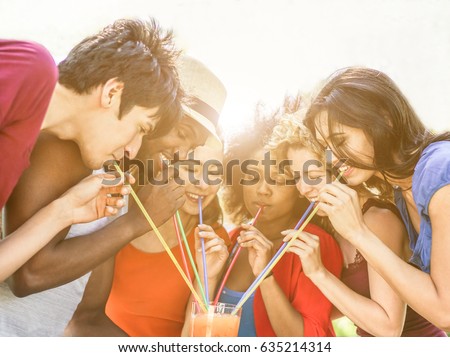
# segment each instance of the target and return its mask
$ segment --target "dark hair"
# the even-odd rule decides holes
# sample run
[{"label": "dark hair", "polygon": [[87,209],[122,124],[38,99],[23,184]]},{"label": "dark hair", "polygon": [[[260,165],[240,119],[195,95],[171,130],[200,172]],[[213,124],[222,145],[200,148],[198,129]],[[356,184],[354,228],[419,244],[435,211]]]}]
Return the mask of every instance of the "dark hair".
[{"label": "dark hair", "polygon": [[332,138],[330,140],[337,155],[342,158],[348,158],[351,165],[362,169],[377,170],[387,177],[394,178],[406,178],[412,175],[416,164],[424,148],[434,141],[450,140],[450,133],[446,132],[440,135],[436,135],[427,130],[405,97],[391,79],[385,74],[377,70],[361,67],[349,67],[337,71],[329,77],[325,84],[314,99],[306,115],[305,124],[314,134],[317,130],[316,123],[316,117],[321,111],[326,111],[328,116],[328,124],[330,135],[340,124],[361,129],[372,143],[374,148],[374,162],[372,167],[358,161],[355,156]]},{"label": "dark hair", "polygon": [[180,117],[182,112],[181,105],[182,92],[180,88],[179,80],[175,65],[175,61],[179,54],[174,48],[172,32],[162,30],[154,19],[147,21],[132,19],[120,19],[105,28],[95,35],[87,37],[73,48],[65,59],[58,65],[59,71],[59,83],[79,94],[87,94],[93,89],[104,84],[112,78],[116,78],[124,83],[124,88],[121,98],[119,118],[136,106],[148,108],[160,107],[156,115],[161,118],[152,136],[159,136],[169,131],[172,126]]},{"label": "dark hair", "polygon": [[[288,100],[286,99],[283,106],[269,114],[265,114],[265,108],[260,102],[256,107],[253,123],[251,130],[243,130],[232,137],[229,141],[224,160],[224,167],[228,167],[228,163],[232,160],[237,160],[241,163],[249,158],[255,151],[266,148],[273,130],[280,120],[280,114],[284,111],[288,111]],[[243,178],[243,174],[239,166],[233,166],[233,170],[232,175],[226,174],[226,179],[232,178],[232,182],[227,182],[223,192],[222,200],[224,204],[224,211],[229,214],[231,219],[236,225],[252,218],[250,213],[245,206],[243,195],[243,187],[239,181]],[[306,199],[298,197],[292,214],[296,214],[304,211],[308,203]]]}]

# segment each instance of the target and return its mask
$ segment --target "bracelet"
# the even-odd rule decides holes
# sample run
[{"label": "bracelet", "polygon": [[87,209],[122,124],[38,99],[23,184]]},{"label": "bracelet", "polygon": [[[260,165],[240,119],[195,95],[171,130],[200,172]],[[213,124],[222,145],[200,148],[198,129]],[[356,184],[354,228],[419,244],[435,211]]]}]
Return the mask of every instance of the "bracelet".
[{"label": "bracelet", "polygon": [[270,272],[263,280],[267,279],[268,278],[273,275],[273,273],[271,270]]}]

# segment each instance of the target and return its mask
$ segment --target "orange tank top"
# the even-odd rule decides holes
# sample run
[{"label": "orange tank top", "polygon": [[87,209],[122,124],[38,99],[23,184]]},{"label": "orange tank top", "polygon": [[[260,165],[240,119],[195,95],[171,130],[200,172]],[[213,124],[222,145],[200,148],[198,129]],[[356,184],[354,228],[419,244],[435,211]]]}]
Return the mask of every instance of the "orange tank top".
[{"label": "orange tank top", "polygon": [[[128,244],[116,255],[113,284],[106,307],[106,313],[110,319],[130,336],[180,336],[185,320],[186,307],[191,293],[185,282],[168,255],[165,251],[157,253],[146,253],[135,248],[132,244]],[[228,243],[229,239],[226,230],[221,226],[212,226],[218,235]],[[172,248],[173,253],[182,268],[184,268],[179,245]],[[192,230],[187,238],[192,255],[194,256],[194,230]],[[188,263],[190,276],[194,279],[194,275],[186,251],[185,253]]]}]

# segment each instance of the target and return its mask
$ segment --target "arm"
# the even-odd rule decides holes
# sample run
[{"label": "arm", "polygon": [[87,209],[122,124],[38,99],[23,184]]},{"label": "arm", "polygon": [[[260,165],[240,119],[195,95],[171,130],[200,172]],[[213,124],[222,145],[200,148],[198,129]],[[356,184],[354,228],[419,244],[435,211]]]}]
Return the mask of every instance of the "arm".
[{"label": "arm", "polygon": [[[124,215],[102,229],[87,235],[65,240],[68,229],[64,229],[53,237],[51,241],[23,266],[12,275],[8,282],[14,294],[24,296],[64,284],[85,274],[115,254],[130,241],[150,230],[149,226],[144,217],[135,204],[130,207],[128,214]],[[31,157],[31,165],[21,178],[10,199],[6,208],[6,234],[13,232],[43,207],[47,205],[80,180],[91,173],[86,169],[80,159],[78,148],[75,143],[61,141],[42,133]],[[142,202],[157,225],[168,219],[183,202],[183,189],[173,181],[163,186],[145,186],[139,192]]]},{"label": "arm", "polygon": [[448,217],[450,210],[450,185],[447,185],[436,192],[430,202],[429,212],[433,230],[431,257],[431,270],[430,274],[420,271],[400,259],[394,254],[373,235],[365,239],[361,232],[355,240],[355,244],[368,261],[385,279],[397,292],[405,302],[411,306],[415,311],[443,330],[450,331],[450,281],[448,277],[450,270],[450,223]]},{"label": "arm", "polygon": [[87,222],[114,214],[123,202],[119,197],[107,197],[111,193],[126,193],[121,181],[117,186],[104,186],[102,180],[109,175],[95,175],[87,178],[59,198],[40,210],[13,233],[0,242],[0,281],[3,281],[35,254],[55,235],[61,230],[73,223]]},{"label": "arm", "polygon": [[284,293],[276,281],[273,275],[271,275],[264,280],[260,285],[260,289],[270,323],[275,333],[279,337],[284,337],[304,336],[304,323],[303,316],[293,307]]},{"label": "arm", "polygon": [[[304,336],[304,325],[303,316],[294,308],[281,288],[278,284],[273,275],[266,278],[259,286],[270,323],[274,331],[277,336]],[[256,278],[268,263],[274,254],[273,247],[273,243],[264,236],[259,230],[252,226],[247,224],[242,224],[243,229],[238,240],[239,244],[243,247],[247,248],[249,252],[249,263]]]},{"label": "arm", "polygon": [[450,208],[450,184],[438,190],[433,196],[429,205],[429,213],[433,229],[433,241],[431,253],[431,273],[427,274],[410,265],[401,259],[378,238],[367,226],[363,221],[354,220],[343,212],[345,207],[354,206],[357,199],[344,187],[337,187],[344,193],[338,193],[342,199],[342,204],[319,204],[321,208],[327,212],[334,226],[342,236],[351,242],[363,255],[374,270],[378,272],[406,303],[411,306],[414,310],[432,323],[444,330],[450,330],[450,281],[448,277],[450,270],[450,230],[448,216]]},{"label": "arm", "polygon": [[[395,292],[369,264],[368,269],[370,292],[370,298],[360,295],[347,286],[325,268],[322,263],[318,253],[319,241],[317,237],[303,233],[292,251],[300,256],[306,274],[331,302],[346,316],[358,326],[374,336],[401,336],[406,312],[406,306]],[[364,220],[369,228],[398,255],[402,255],[405,239],[405,232],[402,224],[396,216],[388,210],[384,210],[372,207],[364,216]]]},{"label": "arm", "polygon": [[114,258],[111,258],[98,267],[92,272],[84,292],[83,297],[67,326],[64,332],[64,336],[127,336],[127,334],[110,320],[105,311],[106,304],[111,290],[114,273]]}]

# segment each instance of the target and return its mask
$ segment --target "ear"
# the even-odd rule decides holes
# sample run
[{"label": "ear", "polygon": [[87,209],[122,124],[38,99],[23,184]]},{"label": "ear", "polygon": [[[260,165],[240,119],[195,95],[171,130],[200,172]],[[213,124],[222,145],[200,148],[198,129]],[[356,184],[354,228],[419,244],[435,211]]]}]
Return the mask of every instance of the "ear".
[{"label": "ear", "polygon": [[121,95],[123,91],[124,87],[124,83],[120,81],[116,78],[112,78],[107,81],[103,86],[101,93],[101,106],[104,108],[109,108],[115,106],[120,106]]}]

